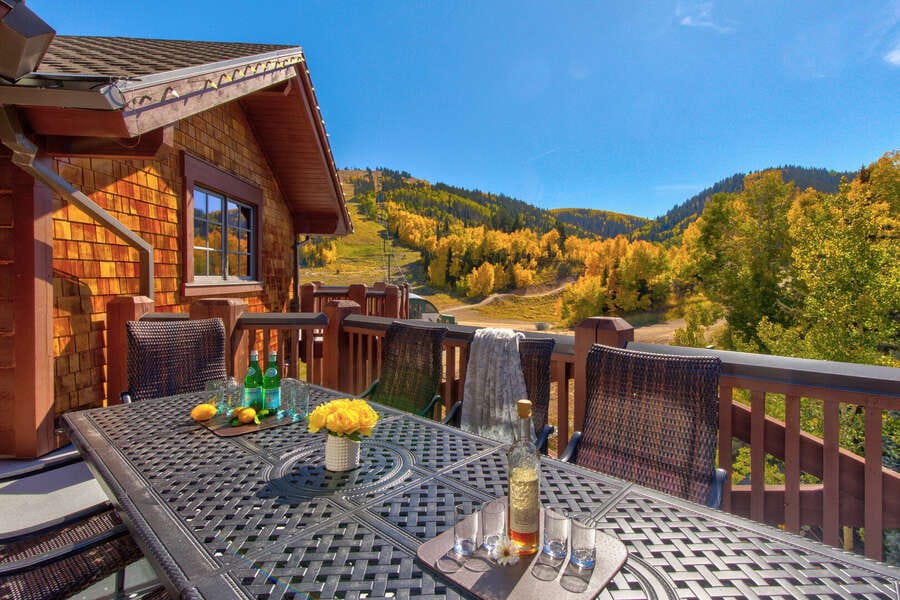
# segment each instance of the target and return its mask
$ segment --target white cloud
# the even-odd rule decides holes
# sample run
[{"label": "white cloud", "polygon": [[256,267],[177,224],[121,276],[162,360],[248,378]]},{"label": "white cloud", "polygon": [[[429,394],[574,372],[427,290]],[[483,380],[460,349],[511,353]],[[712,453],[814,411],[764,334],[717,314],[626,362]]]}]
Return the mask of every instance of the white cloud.
[{"label": "white cloud", "polygon": [[736,30],[733,22],[724,22],[714,19],[712,14],[714,7],[713,2],[694,2],[690,3],[679,3],[676,7],[676,17],[680,25],[689,27],[710,29],[721,34],[732,33]]},{"label": "white cloud", "polygon": [[898,43],[896,47],[890,51],[883,57],[885,62],[895,67],[900,67],[900,43]]}]

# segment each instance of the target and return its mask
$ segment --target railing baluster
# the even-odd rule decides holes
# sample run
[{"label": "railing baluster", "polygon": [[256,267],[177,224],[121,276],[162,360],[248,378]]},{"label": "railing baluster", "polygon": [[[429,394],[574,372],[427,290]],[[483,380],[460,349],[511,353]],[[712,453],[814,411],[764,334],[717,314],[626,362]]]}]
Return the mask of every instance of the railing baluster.
[{"label": "railing baluster", "polygon": [[751,395],[751,518],[758,521],[764,521],[765,513],[765,394],[764,390],[752,389]]},{"label": "railing baluster", "polygon": [[723,376],[720,378],[719,395],[719,466],[726,471],[726,478],[723,491],[722,510],[731,511],[732,500],[731,496],[733,464],[732,455],[733,384],[731,378]]},{"label": "railing baluster", "polygon": [[552,374],[551,379],[556,379],[557,400],[556,419],[557,441],[557,457],[564,450],[570,436],[569,425],[569,396],[570,382],[566,375],[567,369],[566,370],[567,363],[563,361],[555,361],[551,363]]},{"label": "railing baluster", "polygon": [[865,556],[882,561],[883,543],[881,532],[883,528],[882,450],[883,446],[882,419],[882,410],[869,404],[865,410],[865,531],[877,533],[873,535],[865,535]]},{"label": "railing baluster", "polygon": [[839,483],[839,402],[827,398],[823,403],[823,440],[823,541],[831,545],[839,545],[839,496],[840,492]]},{"label": "railing baluster", "polygon": [[799,532],[800,524],[800,397],[796,395],[787,395],[785,399],[785,430],[784,435],[785,457],[785,494],[784,498],[785,528],[792,532]]},{"label": "railing baluster", "polygon": [[455,401],[453,390],[454,383],[457,378],[457,346],[452,345],[445,345],[445,350],[444,355],[445,359],[444,372],[444,378],[442,394],[445,412],[449,410],[452,405]]}]

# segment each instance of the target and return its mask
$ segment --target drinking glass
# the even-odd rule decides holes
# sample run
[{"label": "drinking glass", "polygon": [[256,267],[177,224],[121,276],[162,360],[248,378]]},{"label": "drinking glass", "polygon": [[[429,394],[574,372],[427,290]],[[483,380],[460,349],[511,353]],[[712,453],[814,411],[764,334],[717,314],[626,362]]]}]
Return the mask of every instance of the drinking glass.
[{"label": "drinking glass", "polygon": [[309,401],[310,395],[309,388],[309,384],[305,381],[292,378],[281,379],[279,417],[290,417],[293,422],[308,417],[309,411]]},{"label": "drinking glass", "polygon": [[242,406],[243,402],[243,386],[239,383],[235,377],[229,377],[224,387],[222,397],[222,412],[228,416],[236,408]]},{"label": "drinking glass", "polygon": [[224,389],[226,384],[226,380],[210,380],[205,383],[205,402],[214,406],[221,412],[223,408],[223,399]]},{"label": "drinking glass", "polygon": [[481,512],[482,530],[482,548],[492,555],[496,547],[506,532],[506,501],[501,499],[495,499],[485,502],[482,506]]},{"label": "drinking glass", "polygon": [[462,557],[468,557],[473,554],[478,546],[479,534],[479,512],[471,510],[471,505],[463,504],[458,504],[454,506],[454,553]]},{"label": "drinking glass", "polygon": [[571,553],[570,560],[571,564],[580,569],[589,569],[593,568],[595,560],[596,530],[595,525],[589,519],[589,515],[579,515],[571,518]]},{"label": "drinking glass", "polygon": [[566,555],[568,547],[569,529],[569,519],[566,513],[562,508],[554,507],[549,507],[544,510],[543,535],[543,541],[542,552],[550,558],[561,561]]}]

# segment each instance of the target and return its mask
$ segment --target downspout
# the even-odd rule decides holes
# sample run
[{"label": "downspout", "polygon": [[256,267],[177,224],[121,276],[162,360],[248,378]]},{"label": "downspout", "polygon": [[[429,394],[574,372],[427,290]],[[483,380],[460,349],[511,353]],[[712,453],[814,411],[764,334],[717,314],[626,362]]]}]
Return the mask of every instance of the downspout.
[{"label": "downspout", "polygon": [[3,106],[0,112],[0,141],[13,152],[12,162],[38,180],[42,182],[69,202],[77,206],[108,229],[114,232],[130,246],[138,250],[140,261],[140,294],[154,300],[154,270],[153,247],[143,239],[73,186],[45,162],[35,160],[39,149],[23,132],[15,107]]}]

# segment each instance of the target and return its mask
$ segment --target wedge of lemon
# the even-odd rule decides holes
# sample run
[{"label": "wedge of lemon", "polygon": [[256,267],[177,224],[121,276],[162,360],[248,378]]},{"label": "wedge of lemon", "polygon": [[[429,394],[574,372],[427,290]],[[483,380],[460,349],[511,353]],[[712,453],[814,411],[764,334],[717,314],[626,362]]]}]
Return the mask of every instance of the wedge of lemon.
[{"label": "wedge of lemon", "polygon": [[191,418],[197,421],[204,421],[208,420],[217,414],[217,409],[214,405],[206,403],[201,403],[194,407],[191,412]]}]

